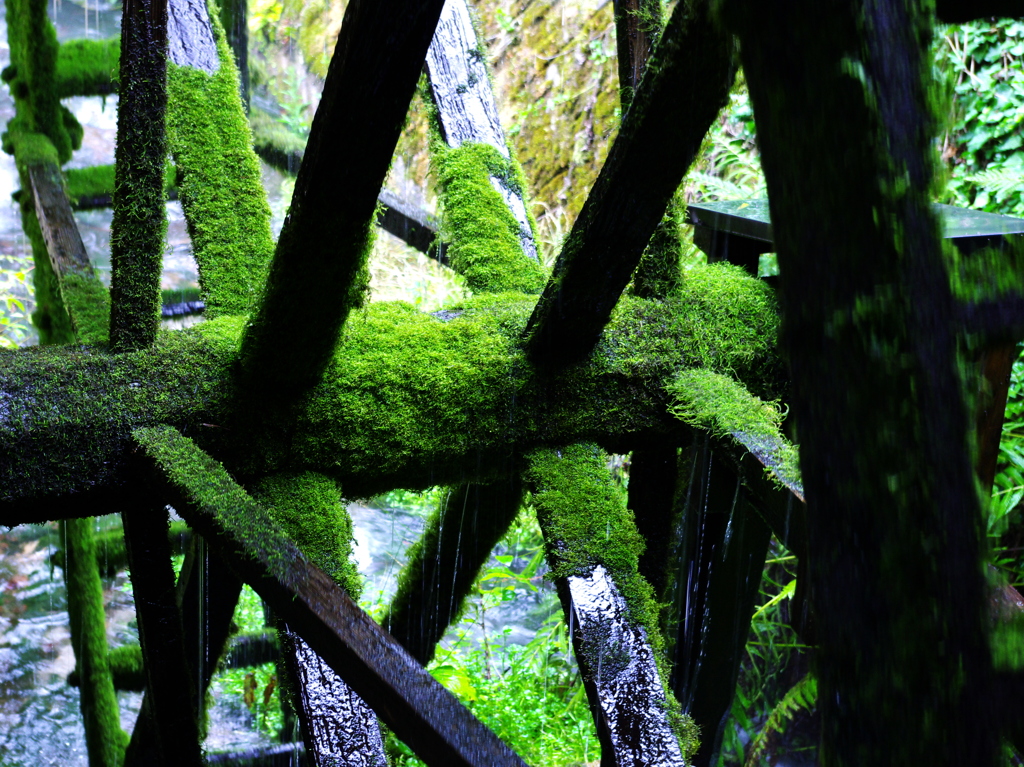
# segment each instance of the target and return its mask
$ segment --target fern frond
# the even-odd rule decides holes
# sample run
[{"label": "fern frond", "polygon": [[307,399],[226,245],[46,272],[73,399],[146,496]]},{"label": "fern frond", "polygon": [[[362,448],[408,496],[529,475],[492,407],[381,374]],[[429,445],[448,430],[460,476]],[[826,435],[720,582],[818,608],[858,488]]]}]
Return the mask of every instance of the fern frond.
[{"label": "fern frond", "polygon": [[994,193],[1014,191],[1024,186],[1024,174],[1019,166],[985,170],[965,177],[965,181],[975,184]]},{"label": "fern frond", "polygon": [[758,761],[767,749],[774,736],[783,732],[799,711],[811,709],[817,703],[817,686],[815,677],[809,672],[790,689],[773,709],[763,727],[753,742],[744,767],[756,767]]}]

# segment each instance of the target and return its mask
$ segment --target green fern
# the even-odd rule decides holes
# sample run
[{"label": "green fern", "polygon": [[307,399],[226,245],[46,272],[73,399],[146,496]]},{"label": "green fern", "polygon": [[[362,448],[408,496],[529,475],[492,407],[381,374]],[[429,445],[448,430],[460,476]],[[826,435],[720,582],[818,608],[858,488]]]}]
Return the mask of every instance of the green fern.
[{"label": "green fern", "polygon": [[986,189],[993,193],[1012,192],[1020,189],[1024,182],[1024,170],[1019,166],[1011,166],[986,170],[966,176],[964,180]]},{"label": "green fern", "polygon": [[801,710],[809,710],[817,703],[817,686],[815,677],[808,673],[790,689],[773,709],[762,729],[753,742],[744,767],[756,767],[759,760],[769,747],[775,735],[783,733],[788,725]]}]

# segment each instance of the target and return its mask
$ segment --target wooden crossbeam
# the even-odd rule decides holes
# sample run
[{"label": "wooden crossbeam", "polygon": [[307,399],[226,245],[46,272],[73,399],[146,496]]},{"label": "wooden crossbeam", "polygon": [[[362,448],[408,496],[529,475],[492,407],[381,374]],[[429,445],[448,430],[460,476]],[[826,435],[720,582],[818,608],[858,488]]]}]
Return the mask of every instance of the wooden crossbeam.
[{"label": "wooden crossbeam", "polygon": [[641,258],[671,198],[697,153],[709,126],[726,102],[735,71],[731,38],[721,30],[705,2],[678,4],[655,52],[651,71],[644,77],[599,176],[556,262],[555,270],[531,318],[527,331],[529,357],[541,367],[558,368],[580,360],[592,349]]},{"label": "wooden crossbeam", "polygon": [[213,544],[240,574],[306,642],[368,703],[382,720],[428,764],[473,767],[524,767],[524,762],[424,670],[324,572],[312,564],[262,509],[230,477],[224,468],[170,426],[135,430],[133,438],[167,488],[169,499],[190,524]]}]

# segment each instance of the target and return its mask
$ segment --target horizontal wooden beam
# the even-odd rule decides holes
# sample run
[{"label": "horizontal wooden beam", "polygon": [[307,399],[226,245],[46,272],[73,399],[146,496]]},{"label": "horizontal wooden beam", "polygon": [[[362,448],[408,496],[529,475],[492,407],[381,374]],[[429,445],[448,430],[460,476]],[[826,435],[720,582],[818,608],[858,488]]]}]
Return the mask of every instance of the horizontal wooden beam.
[{"label": "horizontal wooden beam", "polygon": [[194,528],[207,538],[234,568],[347,684],[374,709],[378,716],[427,764],[473,767],[525,767],[524,762],[410,656],[325,573],[310,562],[267,513],[234,482],[221,465],[201,451],[193,442],[168,426],[133,431],[133,439],[167,487],[169,500]]},{"label": "horizontal wooden beam", "polygon": [[240,476],[256,476],[272,470],[319,470],[342,482],[346,495],[365,497],[397,487],[422,488],[440,483],[488,480],[506,471],[508,455],[538,445],[593,440],[618,453],[653,436],[686,435],[690,430],[667,412],[671,396],[663,389],[679,368],[709,362],[732,370],[758,395],[775,398],[773,378],[780,377],[773,351],[777,320],[769,288],[754,279],[740,276],[734,268],[710,267],[691,270],[685,294],[670,304],[632,299],[625,303],[587,363],[550,377],[536,377],[517,342],[532,302],[423,314],[405,304],[374,304],[351,320],[324,379],[289,426],[232,409],[238,338],[243,318],[222,317],[186,330],[161,334],[153,348],[115,356],[94,347],[58,347],[0,351],[0,525],[119,511],[118,489],[131,476],[126,466],[132,429],[164,421],[187,433]]}]

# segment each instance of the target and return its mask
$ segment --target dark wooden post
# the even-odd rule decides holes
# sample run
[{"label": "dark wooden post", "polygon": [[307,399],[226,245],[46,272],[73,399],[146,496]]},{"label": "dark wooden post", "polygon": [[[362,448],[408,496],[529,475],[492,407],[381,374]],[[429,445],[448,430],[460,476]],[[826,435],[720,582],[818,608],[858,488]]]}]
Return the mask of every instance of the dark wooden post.
[{"label": "dark wooden post", "polygon": [[115,350],[131,350],[150,345],[155,338],[159,317],[160,283],[166,226],[164,176],[167,151],[165,121],[166,102],[167,0],[126,0],[123,11],[115,185],[111,230],[112,298],[110,341]]},{"label": "dark wooden post", "polygon": [[757,122],[779,260],[785,346],[793,381],[792,413],[800,435],[802,477],[807,498],[812,598],[820,647],[817,662],[824,763],[839,766],[873,764],[996,765],[999,727],[992,704],[992,668],[985,627],[986,604],[980,559],[980,511],[968,446],[968,422],[957,365],[953,303],[936,220],[928,198],[932,165],[932,121],[928,95],[930,22],[919,2],[879,0],[861,4],[801,2],[769,5],[735,0],[722,5],[727,22],[738,32]]}]

